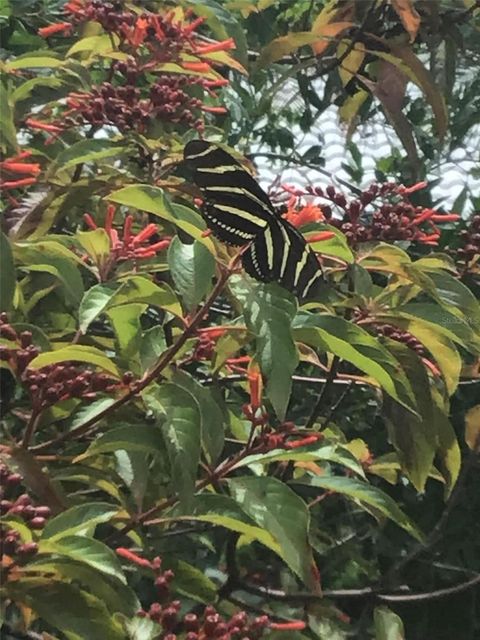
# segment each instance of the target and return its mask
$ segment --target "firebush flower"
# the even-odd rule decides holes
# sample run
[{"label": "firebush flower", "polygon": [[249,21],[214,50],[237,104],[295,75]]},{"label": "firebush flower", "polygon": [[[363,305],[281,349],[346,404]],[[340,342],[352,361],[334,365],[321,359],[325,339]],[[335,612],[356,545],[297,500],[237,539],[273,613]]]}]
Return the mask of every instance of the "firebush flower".
[{"label": "firebush flower", "polygon": [[25,151],[11,158],[8,158],[0,162],[0,190],[8,190],[20,188],[37,183],[37,177],[41,170],[40,164],[23,161],[31,156],[31,152]]},{"label": "firebush flower", "polygon": [[42,37],[47,38],[59,33],[67,33],[71,32],[72,28],[72,24],[67,22],[60,23],[56,23],[39,29],[37,34]]},{"label": "firebush flower", "polygon": [[[441,231],[436,224],[455,222],[461,217],[457,214],[440,212],[430,207],[414,206],[408,196],[428,186],[426,182],[420,182],[409,187],[391,182],[381,184],[372,184],[357,197],[349,199],[332,185],[325,188],[319,187],[308,187],[304,190],[287,185],[282,185],[282,189],[291,195],[287,208],[286,219],[296,226],[324,220],[344,233],[349,243],[354,246],[360,243],[375,240],[390,242],[401,241],[408,241],[435,246],[439,243]],[[315,202],[311,201],[303,208],[298,210],[305,197],[314,198]]]},{"label": "firebush flower", "polygon": [[[153,223],[146,225],[142,230],[135,234],[131,233],[134,220],[132,215],[128,214],[125,218],[121,234],[112,226],[116,211],[115,205],[108,205],[105,219],[104,228],[109,238],[111,250],[107,260],[101,264],[97,264],[100,280],[105,280],[111,271],[118,262],[126,260],[142,260],[154,257],[160,252],[168,248],[172,237],[166,236],[159,241],[151,242],[153,236],[157,235],[159,230],[157,225]],[[84,219],[88,227],[92,230],[96,230],[98,226],[90,214],[86,213]]]}]

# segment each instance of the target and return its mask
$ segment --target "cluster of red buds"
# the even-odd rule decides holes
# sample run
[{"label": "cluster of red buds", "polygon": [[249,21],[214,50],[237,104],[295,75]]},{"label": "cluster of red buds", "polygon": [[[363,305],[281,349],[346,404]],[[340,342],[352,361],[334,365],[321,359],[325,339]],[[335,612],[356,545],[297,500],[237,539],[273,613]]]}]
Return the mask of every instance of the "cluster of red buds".
[{"label": "cluster of red buds", "polygon": [[[24,151],[13,157],[8,158],[0,162],[0,190],[7,191],[32,185],[36,183],[41,170],[40,163],[25,162],[33,153],[29,151]],[[18,204],[17,202],[12,200],[12,204]]]},{"label": "cluster of red buds", "polygon": [[[164,14],[149,12],[137,13],[124,2],[100,2],[96,0],[74,0],[65,4],[64,9],[70,21],[51,25],[40,30],[40,34],[46,37],[64,31],[69,33],[74,25],[89,21],[100,23],[105,31],[118,37],[120,50],[129,52],[130,56],[127,60],[112,62],[109,79],[89,92],[71,93],[66,100],[67,109],[55,123],[46,123],[30,118],[25,122],[28,127],[40,130],[45,127],[54,127],[46,130],[55,135],[70,127],[88,124],[98,127],[106,125],[114,126],[123,132],[130,130],[142,132],[150,125],[157,121],[163,124],[182,125],[201,131],[204,127],[203,113],[222,114],[227,113],[224,107],[207,105],[193,93],[199,89],[214,98],[218,97],[212,90],[228,84],[227,80],[215,73],[213,66],[218,63],[208,55],[234,48],[234,41],[230,38],[222,42],[204,43],[199,40],[195,31],[205,18],[198,18],[190,22],[179,19],[174,10]],[[161,70],[164,63],[175,63],[181,72],[168,74]],[[153,84],[145,75],[160,72]],[[185,18],[192,12],[185,11]]]},{"label": "cluster of red buds", "polygon": [[373,326],[376,335],[384,336],[390,339],[404,344],[418,354],[421,358],[426,357],[426,351],[424,346],[417,338],[407,331],[402,330],[388,323],[378,323]]},{"label": "cluster of red buds", "polygon": [[120,384],[129,385],[133,380],[133,374],[126,372],[121,383],[107,374],[99,373],[72,363],[67,362],[45,366],[40,369],[30,369],[29,365],[40,352],[39,348],[32,344],[32,335],[30,331],[23,331],[19,334],[9,322],[6,313],[1,313],[0,318],[0,337],[9,343],[0,345],[0,360],[7,363],[12,371],[27,389],[30,397],[32,411],[37,414],[58,402],[71,398],[76,398],[85,401],[93,401],[99,392],[109,393],[117,389]]},{"label": "cluster of red buds", "polygon": [[[109,276],[113,268],[121,261],[130,260],[136,261],[148,259],[154,257],[160,252],[168,248],[172,238],[168,235],[161,240],[157,240],[159,228],[155,223],[148,223],[142,230],[135,234],[132,232],[134,221],[133,216],[129,214],[125,218],[121,234],[112,226],[116,211],[115,205],[108,205],[103,229],[107,232],[110,242],[110,252],[101,263],[96,263],[101,281],[105,281]],[[84,217],[85,222],[92,231],[99,228],[91,215],[87,213]]]},{"label": "cluster of red buds", "polygon": [[[21,475],[10,470],[6,464],[0,462],[0,514],[4,519],[13,518],[19,519],[32,531],[39,532],[44,528],[51,512],[49,507],[44,505],[35,505],[33,500],[29,494],[25,492],[20,494],[23,479]],[[25,560],[35,555],[38,550],[37,542],[22,542],[19,531],[4,522],[0,527],[0,545],[2,559],[4,555],[19,561]],[[12,567],[11,560],[5,566]]]},{"label": "cluster of red buds", "polygon": [[480,261],[480,212],[476,212],[468,222],[468,226],[459,233],[460,245],[457,249],[451,249],[447,248],[450,254],[454,257],[456,262],[459,263],[459,269],[462,274],[468,272]]},{"label": "cluster of red buds", "polygon": [[211,360],[214,354],[214,350],[217,342],[231,327],[225,326],[216,326],[203,328],[198,330],[198,340],[191,358],[194,362],[205,360]]},{"label": "cluster of red buds", "polygon": [[461,217],[457,214],[442,214],[433,209],[413,205],[408,198],[411,194],[426,187],[427,183],[423,182],[407,187],[391,182],[380,184],[372,184],[356,198],[348,200],[344,194],[331,185],[324,189],[320,187],[307,187],[304,191],[287,185],[283,188],[293,196],[289,202],[286,217],[295,224],[296,211],[305,198],[321,198],[321,203],[317,205],[311,202],[301,216],[301,224],[324,220],[344,233],[349,243],[354,246],[360,243],[370,241],[407,241],[436,246],[441,238],[437,223],[454,222]]},{"label": "cluster of red buds", "polygon": [[161,571],[161,559],[157,557],[152,562],[125,548],[117,548],[116,553],[124,559],[140,567],[152,570],[154,574],[158,601],[151,604],[147,610],[140,610],[137,615],[141,617],[147,617],[161,626],[163,631],[162,635],[158,636],[162,640],[176,640],[181,638],[185,640],[258,640],[268,629],[284,631],[305,629],[306,624],[301,621],[294,621],[282,623],[274,623],[265,615],[250,619],[245,611],[240,611],[229,618],[223,617],[214,606],[207,605],[201,614],[188,613],[180,617],[181,601],[171,599],[170,584],[175,574],[172,570]]},{"label": "cluster of red buds", "polygon": [[[88,124],[99,126],[108,125],[117,127],[121,131],[136,130],[142,132],[157,120],[164,124],[183,125],[203,130],[204,122],[200,112],[223,113],[227,111],[222,107],[213,107],[206,105],[198,98],[194,97],[187,92],[188,87],[198,86],[209,91],[214,87],[220,87],[229,82],[225,80],[212,80],[184,75],[171,76],[163,74],[151,85],[147,96],[143,98],[140,89],[133,84],[114,86],[111,82],[106,82],[87,93],[71,93],[67,99],[68,110],[65,114],[64,125],[69,126]],[[116,65],[122,68],[128,64],[123,62]]]}]

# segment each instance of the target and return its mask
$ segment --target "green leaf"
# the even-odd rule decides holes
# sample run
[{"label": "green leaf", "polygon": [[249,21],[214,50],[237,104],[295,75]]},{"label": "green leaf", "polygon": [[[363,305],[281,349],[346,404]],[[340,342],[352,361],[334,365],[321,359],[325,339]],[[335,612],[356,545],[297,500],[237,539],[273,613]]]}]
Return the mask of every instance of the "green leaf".
[{"label": "green leaf", "polygon": [[372,507],[386,517],[390,519],[419,541],[423,541],[424,536],[418,528],[399,507],[393,498],[374,486],[353,478],[333,476],[316,476],[310,478],[309,485],[325,489],[325,490],[344,495],[365,505]]},{"label": "green leaf", "polygon": [[176,573],[172,583],[173,590],[187,597],[199,602],[208,603],[213,603],[217,597],[217,590],[214,582],[206,576],[204,572],[188,563],[181,560],[173,563],[170,568]]},{"label": "green leaf", "polygon": [[9,311],[11,308],[16,285],[16,276],[12,252],[9,241],[3,232],[0,232],[0,311]]},{"label": "green leaf", "polygon": [[142,370],[143,373],[148,370],[153,366],[160,356],[167,348],[166,340],[164,330],[162,326],[156,326],[146,331],[145,331],[142,337],[140,345],[139,353]]},{"label": "green leaf", "polygon": [[195,379],[185,372],[178,370],[173,377],[172,381],[192,395],[197,403],[200,411],[201,419],[201,424],[202,446],[205,456],[209,464],[214,464],[219,457],[223,449],[224,443],[224,436],[225,418],[221,408],[222,404],[220,399],[214,398],[212,389],[204,387],[198,383]]},{"label": "green leaf", "polygon": [[419,357],[407,347],[394,341],[389,341],[388,345],[401,364],[415,392],[418,415],[414,415],[391,398],[385,398],[383,405],[383,415],[388,427],[389,437],[398,454],[403,470],[418,491],[423,491],[432,466],[437,446],[436,424],[434,420],[433,405],[430,389],[430,383],[426,370]]},{"label": "green leaf", "polygon": [[198,403],[192,395],[184,389],[175,384],[165,383],[143,394],[144,400],[149,408],[159,418],[170,462],[174,488],[178,493],[182,506],[187,509],[193,497],[198,465],[200,460],[201,440],[201,415]]},{"label": "green leaf", "polygon": [[38,76],[28,80],[19,85],[12,93],[10,99],[12,105],[14,105],[18,102],[30,98],[33,92],[39,87],[44,88],[57,89],[63,86],[64,82],[58,78],[52,77]]},{"label": "green leaf", "polygon": [[104,603],[96,597],[72,584],[52,580],[38,579],[24,579],[20,581],[10,582],[7,596],[15,601],[23,603],[30,607],[43,619],[50,625],[65,634],[69,640],[106,640],[125,640],[125,636],[122,631],[120,626],[109,613]]},{"label": "green leaf", "polygon": [[44,50],[41,55],[33,55],[30,53],[26,56],[21,56],[10,61],[5,64],[5,71],[10,72],[16,70],[26,69],[47,68],[51,68],[49,69],[60,67],[64,65],[64,61],[60,59],[45,54]]},{"label": "green leaf", "polygon": [[457,437],[448,415],[448,409],[445,408],[445,403],[437,390],[433,389],[432,393],[434,404],[434,419],[436,427],[438,441],[437,452],[438,466],[442,474],[445,481],[445,496],[447,499],[457,481],[462,463],[461,451]]},{"label": "green leaf", "polygon": [[137,275],[126,277],[120,281],[122,286],[118,288],[111,300],[110,299],[109,307],[119,306],[127,303],[143,303],[163,309],[179,317],[182,317],[182,311],[181,306],[176,295],[169,285],[165,283],[159,284],[154,283],[148,278]]},{"label": "green leaf", "polygon": [[6,153],[14,152],[18,150],[17,138],[17,134],[14,122],[14,117],[9,98],[10,98],[9,93],[4,83],[0,83],[0,148]]},{"label": "green leaf", "polygon": [[313,32],[293,32],[283,36],[277,37],[261,50],[255,65],[255,70],[257,71],[266,67],[277,61],[283,57],[295,51],[302,46],[309,45],[319,41],[322,37],[314,33]]},{"label": "green leaf", "polygon": [[380,384],[385,391],[408,409],[414,409],[414,396],[410,385],[399,363],[379,341],[360,327],[340,317],[321,315],[304,314],[298,315],[294,322],[294,335],[297,340],[331,353],[353,364]]},{"label": "green leaf", "polygon": [[480,448],[480,405],[476,405],[468,410],[465,416],[465,440],[469,448],[474,451],[478,451]]},{"label": "green leaf", "polygon": [[49,171],[53,173],[64,170],[82,163],[97,162],[106,158],[110,158],[113,156],[119,157],[125,152],[126,148],[124,145],[114,142],[110,138],[92,139],[82,140],[70,146],[56,156],[54,163],[51,166]]},{"label": "green leaf", "polygon": [[111,250],[110,239],[104,228],[99,228],[94,230],[84,232],[80,231],[76,233],[75,237],[83,248],[95,263],[102,263],[110,254]]},{"label": "green leaf", "polygon": [[59,539],[49,539],[41,540],[39,544],[39,553],[44,553],[57,554],[84,563],[101,572],[115,577],[126,584],[126,580],[122,570],[121,564],[113,551],[103,543],[93,538],[76,535],[62,537]]},{"label": "green leaf", "polygon": [[[306,237],[312,250],[323,255],[337,257],[350,264],[355,260],[352,252],[343,233],[341,231],[330,225],[324,224],[317,224],[315,231],[306,235]],[[321,231],[329,231],[334,233],[336,236],[330,239],[313,242],[310,242],[309,238],[313,237]]]},{"label": "green leaf", "polygon": [[375,636],[375,640],[406,640],[405,632],[403,623],[400,617],[386,606],[375,607],[374,614]]},{"label": "green leaf", "polygon": [[162,436],[158,426],[154,425],[147,426],[143,425],[129,425],[109,429],[107,432],[98,437],[88,448],[84,453],[75,458],[75,462],[83,460],[87,458],[101,454],[115,452],[119,450],[147,452],[153,454],[164,448]]},{"label": "green leaf", "polygon": [[470,290],[459,280],[443,270],[429,270],[428,274],[436,287],[439,298],[447,307],[450,312],[460,317],[465,318],[477,335],[480,335],[480,303]]},{"label": "green leaf", "polygon": [[135,372],[139,370],[139,364],[138,351],[140,346],[141,334],[141,316],[146,311],[147,305],[140,303],[132,303],[110,308],[106,313],[113,327],[117,340],[119,353],[129,369]]},{"label": "green leaf", "polygon": [[224,495],[208,494],[204,494],[195,496],[190,514],[173,518],[176,519],[192,519],[213,524],[242,534],[250,538],[259,542],[280,556],[282,552],[280,544],[269,530],[256,525],[254,520],[248,516],[236,501]]},{"label": "green leaf", "polygon": [[366,478],[362,467],[348,449],[338,444],[329,444],[324,446],[312,445],[293,450],[276,449],[265,453],[247,456],[234,466],[235,469],[256,464],[266,465],[278,461],[323,461],[330,462],[341,465],[349,469],[363,478]]},{"label": "green leaf", "polygon": [[314,565],[311,547],[308,542],[308,536],[310,520],[309,512],[305,503],[292,489],[278,479],[269,477],[239,477],[228,480],[230,492],[232,496],[246,514],[254,520],[256,524],[270,533],[276,540],[280,548],[279,554],[287,564],[303,581],[307,586],[313,589],[317,588],[312,569]]},{"label": "green leaf", "polygon": [[92,502],[79,505],[70,508],[48,521],[43,531],[41,540],[54,539],[56,540],[67,536],[78,535],[92,535],[97,524],[108,522],[118,513],[118,507],[107,503],[99,502]]},{"label": "green leaf", "polygon": [[102,351],[95,347],[80,345],[69,345],[71,346],[62,347],[54,351],[46,352],[42,353],[32,360],[28,367],[31,369],[39,369],[48,365],[55,364],[67,361],[82,362],[99,367],[116,377],[119,377],[119,371],[115,365]]},{"label": "green leaf", "polygon": [[86,333],[89,326],[98,316],[105,311],[116,292],[121,287],[121,283],[116,282],[114,283],[101,283],[93,286],[87,290],[81,301],[78,314],[79,316],[79,328],[82,333]]},{"label": "green leaf", "polygon": [[191,214],[186,220],[182,212],[186,207],[172,206],[163,189],[145,184],[137,184],[128,186],[112,193],[106,198],[110,201],[140,210],[151,213],[175,225],[182,230],[195,239],[204,244],[214,253],[215,253],[211,239],[202,237],[205,225],[198,215],[196,225],[192,220]]},{"label": "green leaf", "polygon": [[114,34],[108,33],[103,33],[98,35],[88,36],[77,40],[67,52],[66,57],[70,57],[77,53],[84,52],[88,52],[91,54],[110,52],[115,51],[116,46],[118,43],[118,37]]},{"label": "green leaf", "polygon": [[195,308],[211,288],[215,269],[215,259],[204,245],[196,241],[192,244],[183,244],[176,235],[168,248],[168,262],[173,280],[188,309]]},{"label": "green leaf", "polygon": [[462,365],[460,356],[454,344],[444,333],[442,329],[432,323],[416,318],[409,319],[393,314],[379,314],[377,318],[382,319],[410,333],[422,343],[427,350],[431,353],[443,376],[449,395],[453,394],[458,385]]},{"label": "green leaf", "polygon": [[276,284],[261,285],[255,287],[250,293],[245,303],[244,312],[247,326],[256,337],[256,358],[259,363],[262,373],[267,378],[266,393],[271,402],[279,420],[284,420],[290,397],[292,382],[291,377],[299,361],[298,354],[292,337],[291,324],[296,312],[297,305],[294,296]]}]

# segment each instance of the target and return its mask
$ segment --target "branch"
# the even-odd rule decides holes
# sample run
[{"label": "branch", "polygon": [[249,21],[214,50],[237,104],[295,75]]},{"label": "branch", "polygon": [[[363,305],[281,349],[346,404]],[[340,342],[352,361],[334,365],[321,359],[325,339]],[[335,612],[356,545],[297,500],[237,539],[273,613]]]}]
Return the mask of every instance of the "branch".
[{"label": "branch", "polygon": [[207,315],[212,304],[220,294],[234,270],[241,256],[241,250],[232,260],[228,267],[223,270],[215,286],[203,306],[199,309],[189,325],[175,343],[161,355],[151,370],[146,372],[143,377],[122,396],[109,406],[71,431],[65,432],[56,438],[31,448],[32,451],[40,452],[67,440],[76,439],[94,431],[92,427],[103,418],[109,415],[132,399],[161,374],[163,370],[167,367],[189,338],[193,336],[201,323]]},{"label": "branch", "polygon": [[324,384],[319,395],[316,403],[309,417],[305,426],[306,429],[310,429],[315,422],[322,407],[325,398],[330,389],[333,382],[336,377],[337,373],[340,363],[340,358],[335,355],[332,361],[331,367],[328,373]]},{"label": "branch", "polygon": [[362,589],[324,590],[322,594],[317,594],[309,592],[302,592],[288,593],[284,591],[258,586],[243,582],[238,583],[238,589],[273,600],[292,603],[320,602],[326,598],[339,599],[352,599],[373,598],[377,601],[403,603],[407,604],[440,599],[461,593],[474,587],[480,583],[480,574],[475,574],[475,576],[466,581],[450,587],[428,592],[398,594],[382,593],[377,591],[372,587],[367,587]]}]

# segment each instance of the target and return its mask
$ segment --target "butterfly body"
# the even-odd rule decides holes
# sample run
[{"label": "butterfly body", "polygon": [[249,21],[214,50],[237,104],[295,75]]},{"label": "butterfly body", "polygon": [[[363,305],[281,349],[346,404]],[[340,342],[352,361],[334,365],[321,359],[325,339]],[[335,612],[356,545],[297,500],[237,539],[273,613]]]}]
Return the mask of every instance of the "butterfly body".
[{"label": "butterfly body", "polygon": [[278,215],[268,197],[251,175],[229,154],[219,147],[206,141],[197,140],[187,143],[184,152],[184,160],[193,172],[194,181],[201,191],[204,199],[203,214],[208,226],[221,241],[234,246],[241,246],[250,243],[242,257],[243,266],[250,276],[263,282],[277,282],[303,299],[314,296],[323,280],[317,258],[297,229]]}]

